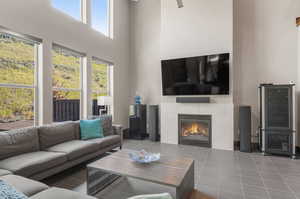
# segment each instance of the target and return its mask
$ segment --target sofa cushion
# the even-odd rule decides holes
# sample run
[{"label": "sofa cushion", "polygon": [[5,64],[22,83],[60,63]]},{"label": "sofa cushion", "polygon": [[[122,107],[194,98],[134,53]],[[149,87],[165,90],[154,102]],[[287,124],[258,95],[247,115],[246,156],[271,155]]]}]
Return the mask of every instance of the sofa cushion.
[{"label": "sofa cushion", "polygon": [[112,125],[112,116],[110,115],[104,115],[102,116],[94,116],[87,118],[90,119],[100,119],[100,120],[102,123],[103,132],[104,136],[106,136],[113,135],[114,133]]},{"label": "sofa cushion", "polygon": [[38,193],[49,188],[48,186],[42,183],[25,178],[20,176],[12,175],[8,175],[0,177],[0,180],[2,180],[13,187],[18,191],[22,192],[24,194],[29,197]]},{"label": "sofa cushion", "polygon": [[18,191],[13,187],[5,182],[0,180],[0,198],[3,199],[28,199],[28,197],[21,192]]},{"label": "sofa cushion", "polygon": [[30,152],[34,152],[39,150],[39,140],[38,135],[37,128],[32,127],[30,128],[25,128],[19,129],[3,132],[0,133],[0,160],[4,159],[21,154]]},{"label": "sofa cushion", "polygon": [[50,152],[38,151],[40,152],[36,152],[28,153],[12,157],[0,161],[0,168],[12,171],[15,174],[20,175],[26,177],[28,177],[32,175],[43,171],[53,167],[64,163],[67,161],[67,157],[62,153],[58,153]]},{"label": "sofa cushion", "polygon": [[58,144],[76,139],[75,132],[76,132],[75,125],[73,122],[63,122],[61,123],[60,123],[44,126],[38,128],[40,142],[40,146],[42,150],[46,149],[50,147]]},{"label": "sofa cushion", "polygon": [[75,138],[76,140],[80,140],[80,119],[79,121],[75,121],[73,122],[75,130]]},{"label": "sofa cushion", "polygon": [[35,195],[30,198],[33,199],[96,199],[96,198],[86,195],[82,194],[72,191],[64,189],[58,188],[51,188],[47,190],[46,190]]},{"label": "sofa cushion", "polygon": [[0,177],[6,175],[11,174],[11,172],[7,170],[0,169]]},{"label": "sofa cushion", "polygon": [[100,119],[102,123],[103,132],[104,136],[106,136],[113,135],[112,120],[112,116],[110,115],[106,116],[101,116]]},{"label": "sofa cushion", "polygon": [[103,138],[100,138],[88,140],[85,142],[89,142],[97,144],[100,149],[111,146],[111,145],[115,145],[116,144],[121,143],[121,139],[119,135],[109,135],[111,136],[107,136]]},{"label": "sofa cushion", "polygon": [[73,160],[82,156],[86,154],[92,153],[97,151],[98,149],[97,145],[93,143],[88,142],[79,140],[75,140],[71,141],[59,144],[51,147],[45,150],[52,152],[58,152],[66,154],[69,160]]}]

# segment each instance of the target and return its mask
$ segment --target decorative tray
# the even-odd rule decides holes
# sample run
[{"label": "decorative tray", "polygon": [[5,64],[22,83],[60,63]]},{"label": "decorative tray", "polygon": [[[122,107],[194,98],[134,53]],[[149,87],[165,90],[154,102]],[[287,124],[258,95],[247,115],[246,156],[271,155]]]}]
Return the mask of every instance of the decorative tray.
[{"label": "decorative tray", "polygon": [[134,161],[140,163],[149,163],[157,161],[160,159],[160,153],[151,153],[144,151],[146,150],[140,150],[142,151],[131,152],[129,153],[129,157]]}]

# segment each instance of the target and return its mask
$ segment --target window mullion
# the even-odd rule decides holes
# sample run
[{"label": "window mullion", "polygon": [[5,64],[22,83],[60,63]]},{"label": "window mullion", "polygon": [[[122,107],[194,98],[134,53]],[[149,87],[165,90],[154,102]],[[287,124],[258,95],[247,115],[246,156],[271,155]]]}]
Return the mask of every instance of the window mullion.
[{"label": "window mullion", "polygon": [[83,106],[84,102],[83,104],[84,100],[84,95],[83,97],[84,92],[82,92],[83,90],[83,67],[84,63],[83,65],[84,60],[83,59],[85,58],[81,57],[80,60],[80,119],[84,118],[83,117],[83,111],[84,107]]},{"label": "window mullion", "polygon": [[39,74],[38,76],[39,72],[39,46],[40,45],[36,44],[34,46],[34,77],[35,75],[34,82],[34,122],[35,126],[38,126],[39,122],[39,89],[38,90]]},{"label": "window mullion", "polygon": [[108,11],[108,35],[112,40],[113,38],[113,18],[114,20],[113,15],[113,0],[107,0],[108,2],[108,9],[107,7]]},{"label": "window mullion", "polygon": [[110,89],[110,85],[111,87],[110,82],[110,67],[111,66],[107,65],[107,86],[106,91],[108,96],[111,96]]},{"label": "window mullion", "polygon": [[0,87],[9,88],[18,88],[23,89],[21,88],[26,89],[33,89],[36,87],[34,86],[27,85],[15,84],[6,84],[0,83]]},{"label": "window mullion", "polygon": [[53,90],[56,91],[68,91],[77,92],[81,92],[82,90],[83,89],[79,89],[67,88],[60,88],[54,87]]}]

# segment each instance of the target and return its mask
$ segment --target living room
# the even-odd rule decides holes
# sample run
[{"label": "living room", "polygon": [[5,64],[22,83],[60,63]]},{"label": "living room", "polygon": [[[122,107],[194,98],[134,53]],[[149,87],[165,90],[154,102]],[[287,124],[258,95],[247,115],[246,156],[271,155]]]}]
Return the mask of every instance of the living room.
[{"label": "living room", "polygon": [[[293,0],[79,0],[30,0],[24,1],[10,0],[2,2],[0,11],[0,198],[101,198],[143,198],[198,198],[244,198],[292,199],[300,198],[300,163],[297,159],[300,140],[297,131],[300,124],[297,118],[300,47],[300,2]],[[135,117],[144,105],[147,119],[143,120],[145,139],[131,139],[130,134],[141,121]],[[150,111],[155,106],[157,111],[153,123]],[[151,159],[152,163],[138,163],[142,158]],[[100,133],[101,137],[93,135],[94,130]],[[16,197],[9,195],[8,188]],[[151,140],[153,131],[155,138]]]}]

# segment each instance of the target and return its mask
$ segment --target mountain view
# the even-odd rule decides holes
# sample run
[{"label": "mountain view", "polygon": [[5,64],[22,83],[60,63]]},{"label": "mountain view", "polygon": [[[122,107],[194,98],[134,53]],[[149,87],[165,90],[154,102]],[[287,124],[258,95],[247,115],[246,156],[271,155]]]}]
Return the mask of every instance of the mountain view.
[{"label": "mountain view", "polygon": [[[0,34],[0,124],[14,121],[33,120],[34,116],[34,100],[35,96],[34,91],[35,79],[35,44],[6,34]],[[53,73],[52,77],[53,83],[53,88],[76,89],[80,89],[80,57],[59,48],[53,48],[52,54]],[[107,88],[108,76],[107,65],[92,61],[93,79],[92,90],[96,92],[95,97],[98,95],[107,95]],[[72,91],[68,91],[54,90],[53,95],[53,100],[80,100],[80,92]],[[10,84],[18,85],[12,88],[8,85]]]}]

